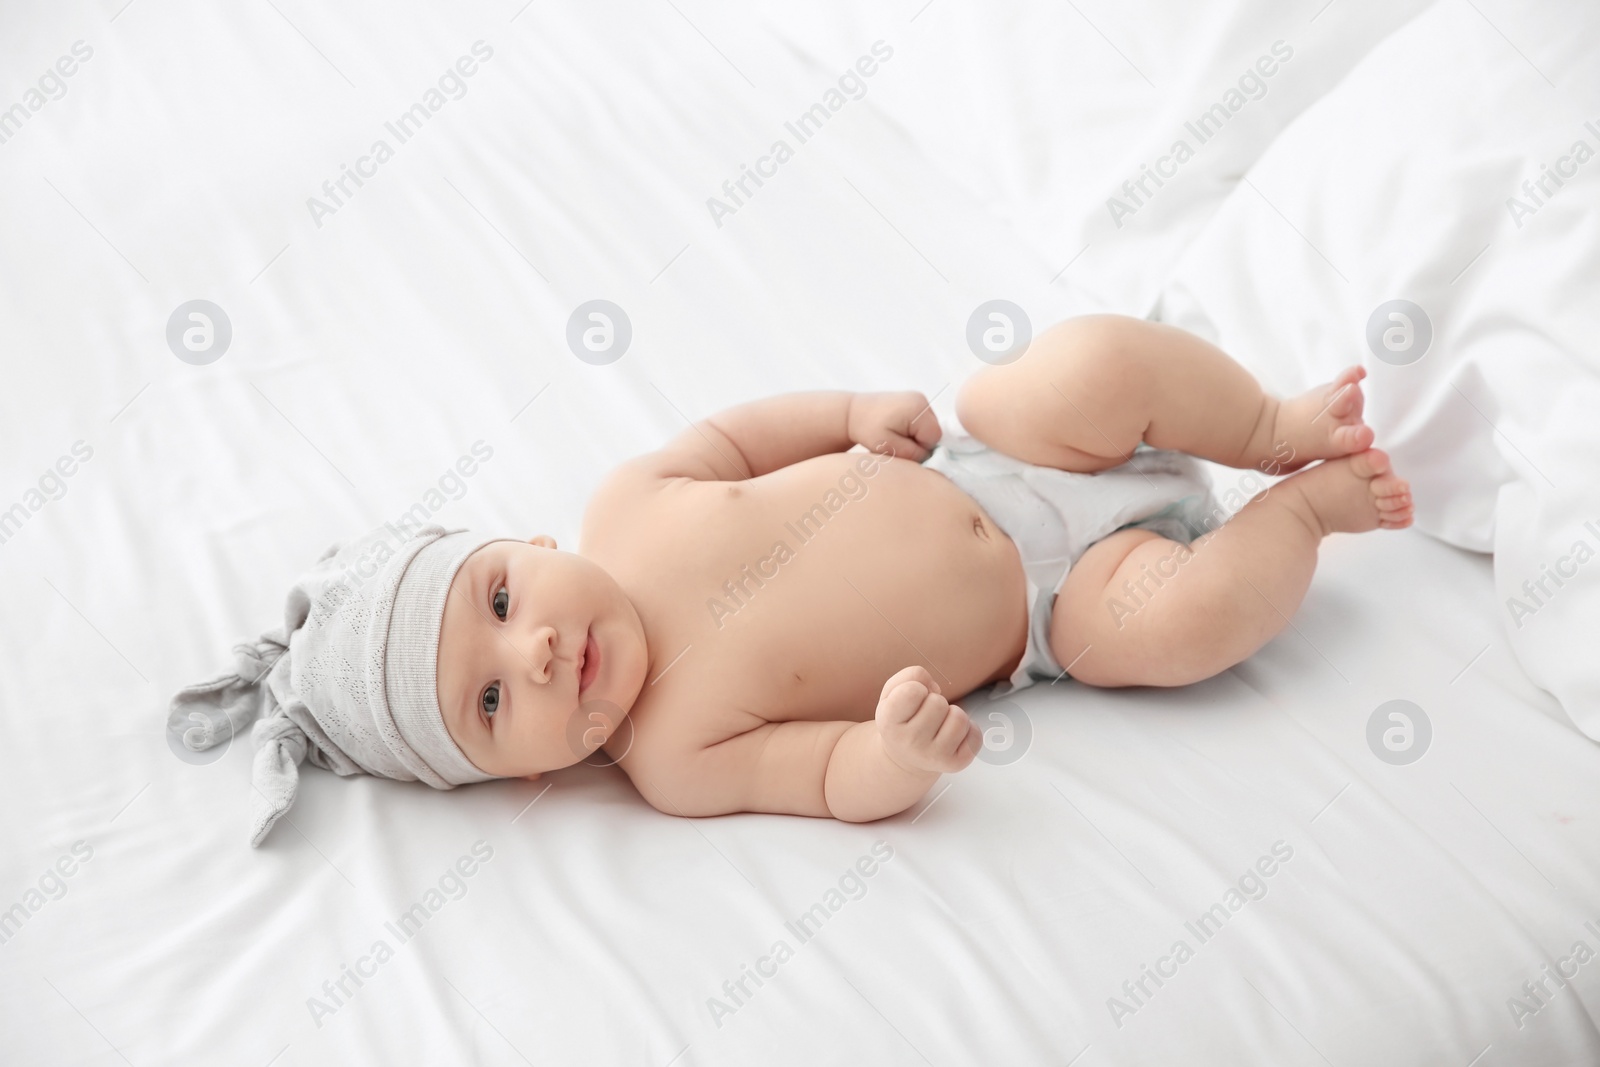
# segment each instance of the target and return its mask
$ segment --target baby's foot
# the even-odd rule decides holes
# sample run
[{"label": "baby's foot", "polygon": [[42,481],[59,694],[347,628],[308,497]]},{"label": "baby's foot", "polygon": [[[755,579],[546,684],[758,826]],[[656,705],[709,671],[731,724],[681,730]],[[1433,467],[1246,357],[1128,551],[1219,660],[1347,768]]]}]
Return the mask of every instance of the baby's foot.
[{"label": "baby's foot", "polygon": [[1346,369],[1332,382],[1278,403],[1271,447],[1277,469],[1268,473],[1295,471],[1314,461],[1352,455],[1371,448],[1375,434],[1362,420],[1364,397],[1359,383],[1367,375],[1364,367],[1356,365]]},{"label": "baby's foot", "polygon": [[1322,535],[1334,532],[1364,532],[1376,529],[1402,529],[1412,524],[1413,504],[1409,483],[1393,473],[1389,457],[1381,450],[1369,449],[1350,456],[1326,461],[1299,473],[1273,489],[1289,489],[1296,494],[1309,512],[1308,518],[1319,528]]}]

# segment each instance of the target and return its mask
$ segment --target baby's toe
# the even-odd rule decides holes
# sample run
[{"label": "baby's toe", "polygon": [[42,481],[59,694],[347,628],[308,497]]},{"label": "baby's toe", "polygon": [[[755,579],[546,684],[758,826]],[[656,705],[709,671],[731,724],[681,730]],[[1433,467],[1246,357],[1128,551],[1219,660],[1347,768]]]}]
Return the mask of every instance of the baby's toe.
[{"label": "baby's toe", "polygon": [[1350,456],[1352,472],[1359,477],[1370,479],[1389,473],[1392,465],[1388,456],[1382,449],[1370,448]]},{"label": "baby's toe", "polygon": [[1346,369],[1329,387],[1327,412],[1337,420],[1343,421],[1359,419],[1364,407],[1364,395],[1359,383],[1366,375],[1365,368],[1358,365]]},{"label": "baby's toe", "polygon": [[1346,385],[1352,385],[1364,379],[1367,374],[1366,368],[1360,364],[1354,364],[1344,369],[1334,380],[1332,384],[1336,388],[1340,388]]},{"label": "baby's toe", "polygon": [[1388,498],[1409,497],[1410,493],[1409,481],[1392,474],[1386,474],[1373,479],[1370,484],[1370,488],[1374,495],[1380,498]]},{"label": "baby's toe", "polygon": [[1369,481],[1369,488],[1373,495],[1373,501],[1377,510],[1380,528],[1401,529],[1411,525],[1414,517],[1414,502],[1408,481],[1391,474],[1384,474]]},{"label": "baby's toe", "polygon": [[1375,436],[1373,429],[1361,422],[1350,425],[1343,425],[1336,428],[1330,436],[1331,444],[1343,454],[1361,453],[1372,446]]}]

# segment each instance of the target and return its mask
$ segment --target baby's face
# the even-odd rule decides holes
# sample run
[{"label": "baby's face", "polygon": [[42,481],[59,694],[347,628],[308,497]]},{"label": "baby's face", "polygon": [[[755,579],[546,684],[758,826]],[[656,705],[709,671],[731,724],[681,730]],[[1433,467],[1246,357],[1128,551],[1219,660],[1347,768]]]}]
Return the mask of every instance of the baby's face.
[{"label": "baby's face", "polygon": [[556,550],[547,537],[530,542],[495,541],[474,552],[456,573],[443,614],[437,666],[437,696],[447,730],[471,762],[483,772],[500,777],[526,776],[575,764],[601,743],[593,718],[578,715],[579,706],[602,701],[625,714],[640,693],[648,663],[640,618],[619,586],[602,568],[581,556]]}]

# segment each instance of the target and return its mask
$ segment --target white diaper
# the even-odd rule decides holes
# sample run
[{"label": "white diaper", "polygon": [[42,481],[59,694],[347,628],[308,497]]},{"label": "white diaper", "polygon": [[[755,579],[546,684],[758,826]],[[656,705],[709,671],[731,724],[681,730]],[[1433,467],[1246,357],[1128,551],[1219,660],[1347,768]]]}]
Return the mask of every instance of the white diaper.
[{"label": "white diaper", "polygon": [[999,452],[968,436],[947,435],[923,464],[941,473],[975,500],[1017,546],[1026,573],[1029,626],[1026,652],[1009,681],[997,685],[996,696],[1031,685],[1038,679],[1055,681],[1065,672],[1048,647],[1052,608],[1069,569],[1092,544],[1125,527],[1148,528],[1167,538],[1187,543],[1216,527],[1225,516],[1198,461],[1187,454],[1139,446],[1128,463],[1089,475],[1029,464]]}]

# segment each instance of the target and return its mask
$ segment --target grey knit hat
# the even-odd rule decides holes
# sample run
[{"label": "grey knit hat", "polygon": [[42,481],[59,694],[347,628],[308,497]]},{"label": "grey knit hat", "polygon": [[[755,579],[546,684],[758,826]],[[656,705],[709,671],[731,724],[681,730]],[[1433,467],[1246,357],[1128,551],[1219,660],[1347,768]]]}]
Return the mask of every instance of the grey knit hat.
[{"label": "grey knit hat", "polygon": [[387,524],[359,538],[330,548],[288,591],[284,626],[234,648],[235,670],[179,691],[171,703],[167,727],[189,751],[203,750],[229,740],[238,729],[255,721],[251,846],[258,846],[295,799],[300,764],[304,759],[343,776],[364,773],[448,789],[494,777],[475,768],[448,733],[436,696],[436,665],[443,611],[453,576],[472,552],[494,540],[461,530],[448,531],[437,525],[401,530]]}]

